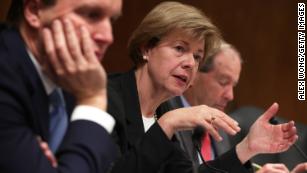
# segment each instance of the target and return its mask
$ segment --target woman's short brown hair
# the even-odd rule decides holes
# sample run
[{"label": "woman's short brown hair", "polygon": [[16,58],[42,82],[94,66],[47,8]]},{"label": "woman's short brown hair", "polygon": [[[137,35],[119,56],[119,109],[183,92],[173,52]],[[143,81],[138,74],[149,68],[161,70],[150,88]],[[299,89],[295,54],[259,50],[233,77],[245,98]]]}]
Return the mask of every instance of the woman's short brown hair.
[{"label": "woman's short brown hair", "polygon": [[133,61],[136,66],[143,64],[145,62],[142,57],[142,53],[140,47],[144,46],[147,48],[153,48],[158,42],[160,40],[169,33],[177,29],[183,30],[196,39],[205,40],[205,53],[204,57],[211,54],[210,52],[214,51],[221,41],[221,36],[219,31],[217,27],[211,23],[210,19],[200,10],[192,6],[183,4],[178,2],[162,2],[149,12],[140,24],[133,33],[128,44],[129,54]]}]

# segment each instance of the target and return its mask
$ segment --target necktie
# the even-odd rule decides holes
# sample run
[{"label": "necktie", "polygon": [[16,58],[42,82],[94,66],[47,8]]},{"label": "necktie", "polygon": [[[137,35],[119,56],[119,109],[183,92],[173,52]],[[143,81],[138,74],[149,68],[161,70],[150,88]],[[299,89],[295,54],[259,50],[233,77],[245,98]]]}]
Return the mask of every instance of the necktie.
[{"label": "necktie", "polygon": [[50,94],[49,98],[50,104],[50,111],[49,109],[50,116],[49,133],[50,131],[49,145],[50,149],[55,153],[64,136],[65,133],[68,125],[68,119],[67,114],[65,108],[64,100],[60,89],[56,89]]},{"label": "necktie", "polygon": [[210,137],[208,133],[205,133],[202,140],[201,145],[201,154],[203,158],[205,161],[212,160],[211,152],[212,150],[211,146],[211,142]]}]

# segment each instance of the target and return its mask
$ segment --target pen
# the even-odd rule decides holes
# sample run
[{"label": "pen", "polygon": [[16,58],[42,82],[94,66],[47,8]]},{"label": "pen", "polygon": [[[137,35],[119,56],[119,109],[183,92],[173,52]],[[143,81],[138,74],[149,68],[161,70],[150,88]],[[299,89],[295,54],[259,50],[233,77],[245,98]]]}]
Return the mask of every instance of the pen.
[{"label": "pen", "polygon": [[263,167],[255,163],[252,163],[252,165],[255,169],[255,171],[257,171]]}]

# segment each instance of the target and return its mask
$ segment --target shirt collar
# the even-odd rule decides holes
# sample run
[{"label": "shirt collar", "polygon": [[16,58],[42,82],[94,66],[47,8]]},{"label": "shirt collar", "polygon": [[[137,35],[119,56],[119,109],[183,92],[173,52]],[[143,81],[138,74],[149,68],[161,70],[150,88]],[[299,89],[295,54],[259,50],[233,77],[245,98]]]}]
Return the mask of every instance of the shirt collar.
[{"label": "shirt collar", "polygon": [[183,95],[181,95],[180,98],[182,103],[184,107],[191,107],[191,106]]},{"label": "shirt collar", "polygon": [[57,87],[55,83],[45,74],[43,73],[42,68],[41,66],[35,58],[31,51],[28,48],[27,50],[28,54],[35,67],[36,71],[37,71],[42,82],[45,90],[48,96],[49,95],[57,88]]}]

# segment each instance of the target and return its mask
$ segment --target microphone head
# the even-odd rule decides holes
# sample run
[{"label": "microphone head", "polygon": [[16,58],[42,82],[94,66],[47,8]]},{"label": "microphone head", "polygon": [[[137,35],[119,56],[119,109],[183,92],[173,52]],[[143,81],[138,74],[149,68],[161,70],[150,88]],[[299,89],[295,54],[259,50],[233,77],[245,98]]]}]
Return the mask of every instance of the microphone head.
[{"label": "microphone head", "polygon": [[203,136],[205,132],[205,129],[201,126],[197,126],[194,130],[193,132],[192,139],[195,144],[200,144]]},{"label": "microphone head", "polygon": [[269,120],[270,124],[277,125],[279,123],[277,119],[274,117],[273,117]]}]

